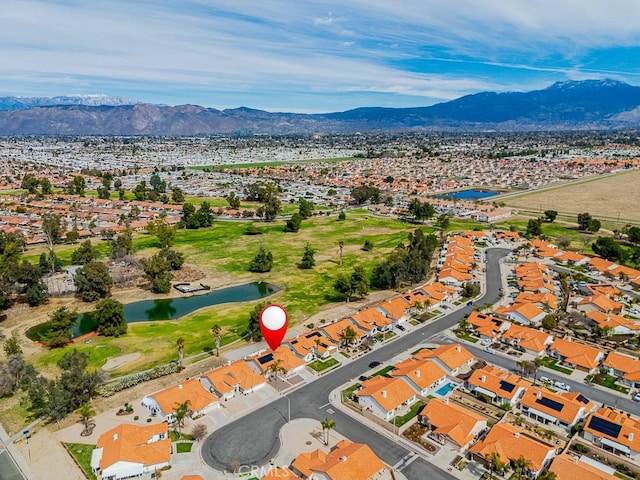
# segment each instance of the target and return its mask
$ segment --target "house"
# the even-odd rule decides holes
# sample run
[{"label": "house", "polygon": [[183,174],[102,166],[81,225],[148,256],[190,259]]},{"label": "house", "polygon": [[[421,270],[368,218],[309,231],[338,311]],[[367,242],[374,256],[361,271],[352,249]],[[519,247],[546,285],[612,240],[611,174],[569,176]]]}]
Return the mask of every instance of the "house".
[{"label": "house", "polygon": [[590,373],[594,373],[597,369],[601,361],[604,357],[604,353],[597,349],[592,347],[568,340],[560,338],[556,338],[548,349],[548,355],[559,360],[565,365],[571,368],[575,368]]},{"label": "house", "polygon": [[481,394],[490,398],[493,403],[499,405],[508,404],[514,407],[527,388],[532,384],[519,376],[490,365],[487,365],[482,368],[474,370],[466,381],[466,387],[475,395]]},{"label": "house", "polygon": [[218,397],[203,387],[198,379],[189,379],[183,382],[146,396],[142,400],[142,405],[148,409],[152,416],[159,415],[164,419],[171,423],[175,420],[174,415],[177,408],[182,404],[188,401],[188,408],[192,416],[203,414],[220,405]]},{"label": "house", "polygon": [[337,351],[337,345],[321,333],[320,329],[314,329],[302,335],[287,340],[282,344],[289,348],[295,354],[306,362],[309,362],[316,358],[326,359]]},{"label": "house", "polygon": [[[294,354],[290,349],[281,344],[275,351],[264,351],[246,358],[246,360],[251,368],[256,372],[267,377],[272,377],[281,375],[290,376],[297,373],[305,367],[305,361]],[[276,372],[274,365],[276,365],[279,372]]]},{"label": "house", "polygon": [[575,265],[580,266],[588,264],[590,258],[588,256],[582,255],[572,251],[567,251],[563,253],[554,257],[556,261],[557,261],[571,265]]},{"label": "house", "polygon": [[200,378],[201,384],[209,391],[224,400],[234,397],[236,393],[248,394],[263,388],[266,384],[266,379],[251,369],[245,361],[240,360],[204,373]]},{"label": "house", "polygon": [[393,324],[403,323],[409,320],[411,316],[409,310],[411,306],[402,296],[397,296],[384,301],[376,305],[374,308],[381,312],[386,317],[391,320]]},{"label": "house", "polygon": [[614,474],[616,470],[588,457],[584,456],[579,457],[568,454],[562,454],[554,458],[549,471],[556,475],[556,480],[573,480],[577,479],[584,480],[619,480]]},{"label": "house", "polygon": [[545,292],[541,293],[520,292],[516,298],[514,299],[514,303],[533,303],[539,308],[543,310],[554,310],[558,307],[557,298],[554,294]]},{"label": "house", "polygon": [[446,344],[438,347],[432,350],[426,349],[421,350],[413,355],[414,358],[424,360],[432,360],[448,374],[454,376],[460,373],[468,371],[475,361],[475,357],[460,344]]},{"label": "house", "polygon": [[516,302],[507,307],[501,307],[495,310],[496,313],[507,317],[510,321],[519,323],[525,325],[539,324],[546,315],[546,312],[532,302]]},{"label": "house", "polygon": [[102,480],[117,480],[141,476],[146,473],[150,473],[170,465],[171,449],[171,442],[166,421],[155,425],[140,425],[122,424],[102,434],[98,439],[96,447],[92,452],[90,464],[93,472],[100,475]]},{"label": "house", "polygon": [[538,262],[529,262],[520,264],[515,267],[515,274],[518,286],[521,291],[535,293],[554,293],[556,289],[553,278],[547,266]]},{"label": "house", "polygon": [[602,294],[594,294],[596,295],[582,297],[578,297],[573,300],[573,306],[579,311],[587,313],[593,311],[599,311],[605,313],[609,313],[620,314],[624,308],[624,304],[617,302]]},{"label": "house", "polygon": [[318,480],[391,480],[390,470],[377,456],[368,445],[342,440],[328,453],[318,450],[308,453],[302,453],[295,458],[290,467],[292,471],[303,479]]},{"label": "house", "polygon": [[431,399],[425,406],[419,414],[419,422],[430,428],[434,437],[441,439],[443,444],[447,441],[453,444],[460,450],[465,450],[480,434],[487,426],[486,417],[474,412],[446,399]]},{"label": "house", "polygon": [[635,335],[640,334],[640,323],[619,315],[604,313],[598,310],[593,310],[585,314],[592,322],[592,324],[602,329],[609,329],[611,334],[622,335]]},{"label": "house", "polygon": [[591,257],[588,261],[589,269],[592,271],[596,271],[600,273],[606,273],[610,270],[618,266],[618,265],[613,262],[597,257]]},{"label": "house", "polygon": [[615,285],[602,283],[600,284],[589,284],[584,287],[585,290],[588,295],[594,295],[601,294],[606,296],[609,298],[615,298],[623,296],[623,294]]},{"label": "house", "polygon": [[413,404],[417,400],[415,392],[406,382],[399,378],[391,378],[379,375],[362,382],[362,388],[356,394],[359,404],[376,415],[386,420],[391,420],[396,414],[401,407]]},{"label": "house", "polygon": [[583,418],[595,408],[595,404],[578,392],[573,392],[555,393],[544,387],[529,387],[520,400],[520,409],[524,415],[546,425],[547,424],[559,425],[568,429]]},{"label": "house", "polygon": [[637,357],[621,353],[614,351],[610,351],[601,365],[606,368],[609,374],[617,378],[619,383],[621,383],[632,388],[640,388],[640,361]]},{"label": "house", "polygon": [[356,326],[363,330],[368,332],[368,335],[374,335],[379,331],[387,330],[391,327],[393,320],[387,317],[377,308],[372,307],[360,311],[348,317]]},{"label": "house", "polygon": [[527,435],[523,430],[506,423],[499,423],[493,426],[485,438],[478,442],[469,450],[471,458],[481,462],[486,465],[488,456],[495,453],[503,464],[518,460],[521,456],[529,460],[530,464],[523,472],[527,478],[534,479],[551,463],[556,454],[555,447],[537,440]]},{"label": "house", "polygon": [[359,326],[356,322],[346,318],[345,318],[333,323],[324,325],[319,328],[329,339],[337,345],[341,345],[343,343],[344,333],[349,327],[354,330],[356,334],[354,343],[351,345],[357,345],[361,344],[364,338],[368,336],[370,331]]},{"label": "house", "polygon": [[608,407],[601,407],[589,416],[585,422],[583,431],[583,435],[585,439],[604,449],[623,456],[629,457],[635,461],[640,460],[640,422],[632,417],[628,414],[620,411],[616,411]]},{"label": "house", "polygon": [[438,274],[438,281],[445,284],[460,285],[472,279],[473,277],[472,275],[466,272],[452,268],[445,268],[440,270]]},{"label": "house", "polygon": [[526,352],[536,356],[542,355],[553,341],[553,336],[543,331],[512,323],[508,330],[502,334],[502,341],[516,347],[522,347]]},{"label": "house", "polygon": [[477,311],[473,311],[469,315],[466,320],[471,330],[483,338],[495,339],[502,335],[503,332],[507,331],[511,324],[507,321],[493,316],[481,313]]},{"label": "house", "polygon": [[430,394],[431,390],[436,389],[446,381],[446,372],[434,362],[427,360],[419,360],[414,358],[410,358],[395,365],[393,370],[390,375],[395,378],[401,378],[413,389],[415,393],[424,397]]}]

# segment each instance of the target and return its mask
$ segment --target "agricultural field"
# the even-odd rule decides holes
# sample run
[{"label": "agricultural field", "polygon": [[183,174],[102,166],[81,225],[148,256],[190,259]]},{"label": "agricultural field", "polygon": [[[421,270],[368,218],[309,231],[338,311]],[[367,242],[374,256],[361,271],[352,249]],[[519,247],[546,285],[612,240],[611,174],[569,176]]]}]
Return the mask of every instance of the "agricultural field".
[{"label": "agricultural field", "polygon": [[556,210],[561,214],[570,215],[575,221],[575,217],[578,213],[587,212],[604,222],[614,225],[618,223],[622,226],[629,223],[640,226],[640,211],[637,207],[640,203],[640,170],[634,170],[605,177],[554,188],[538,192],[529,193],[504,199],[507,206],[516,208],[525,213],[534,213],[538,215],[547,210]]},{"label": "agricultural field", "polygon": [[[339,273],[350,273],[355,265],[360,265],[370,272],[381,257],[406,240],[409,232],[417,227],[394,219],[372,217],[364,209],[347,212],[346,221],[337,221],[337,215],[313,217],[303,222],[298,233],[284,233],[282,221],[255,224],[264,233],[251,236],[245,234],[248,222],[215,222],[211,228],[197,230],[178,230],[172,248],[184,253],[188,264],[203,271],[206,277],[203,281],[215,288],[261,280],[284,288],[268,299],[286,305],[292,324],[304,323],[309,317],[340,301],[331,286]],[[238,340],[247,329],[249,313],[260,301],[242,303],[218,305],[201,309],[176,321],[159,321],[130,324],[128,333],[120,338],[93,337],[90,343],[79,343],[72,347],[87,352],[91,368],[101,368],[107,359],[133,353],[141,353],[140,357],[114,371],[114,375],[125,374],[177,359],[175,340],[181,336],[185,341],[185,357],[210,351],[215,343],[210,329],[215,322],[223,328],[221,342],[223,346]],[[273,252],[274,262],[271,272],[260,274],[247,272],[247,267],[261,245]],[[60,359],[66,349],[54,349],[32,348],[33,360],[38,368],[45,368]],[[157,238],[147,234],[135,234],[134,243],[136,257],[152,255],[160,247]],[[315,255],[316,265],[312,270],[302,270],[297,267],[307,242],[317,251]],[[71,253],[78,246],[60,245],[56,250],[57,255],[68,265]],[[95,245],[105,257],[109,248],[105,241],[94,241]],[[124,302],[131,300],[127,293],[113,290],[114,297]],[[368,252],[361,249],[366,239],[374,244],[374,249]],[[68,299],[72,306],[90,309],[92,304],[78,304],[77,300]],[[153,298],[152,294],[137,289],[137,298]],[[24,258],[36,262],[39,252],[29,252]],[[342,266],[339,260],[339,241],[344,241]],[[425,231],[432,231],[431,227],[425,226]],[[62,300],[55,300],[57,306]]]}]

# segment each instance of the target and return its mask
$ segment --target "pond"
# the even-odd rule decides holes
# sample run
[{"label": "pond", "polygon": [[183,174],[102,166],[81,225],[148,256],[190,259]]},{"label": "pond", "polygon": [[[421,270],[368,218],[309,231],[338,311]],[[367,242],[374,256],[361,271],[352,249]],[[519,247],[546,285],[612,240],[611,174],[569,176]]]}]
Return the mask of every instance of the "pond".
[{"label": "pond", "polygon": [[[214,290],[206,294],[167,299],[147,300],[129,303],[124,305],[124,316],[128,323],[163,320],[172,320],[180,318],[201,308],[218,304],[250,301],[267,297],[277,292],[280,288],[264,282],[255,282],[247,284],[240,285]],[[78,323],[73,328],[73,338],[77,337],[96,330],[96,323],[90,312],[78,315]],[[30,328],[25,335],[33,341],[40,341],[49,329],[48,321]]]},{"label": "pond", "polygon": [[500,192],[490,190],[486,190],[468,189],[470,190],[465,190],[439,195],[438,194],[437,198],[449,199],[470,200],[474,200],[491,197],[496,195]]}]

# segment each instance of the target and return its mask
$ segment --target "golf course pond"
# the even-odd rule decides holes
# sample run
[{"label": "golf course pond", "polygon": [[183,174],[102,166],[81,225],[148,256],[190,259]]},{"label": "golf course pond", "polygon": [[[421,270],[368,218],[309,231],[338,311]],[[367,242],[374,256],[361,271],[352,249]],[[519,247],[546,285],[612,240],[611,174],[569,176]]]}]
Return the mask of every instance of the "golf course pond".
[{"label": "golf course pond", "polygon": [[[206,307],[226,303],[233,303],[251,301],[267,297],[279,291],[279,287],[263,282],[255,282],[214,290],[205,294],[174,298],[141,301],[124,304],[124,315],[127,323],[131,323],[164,320],[176,320],[197,310]],[[72,331],[74,338],[96,330],[97,325],[90,312],[78,315],[78,320]],[[49,329],[49,323],[45,322],[28,329],[25,335],[33,341],[42,341]]]}]

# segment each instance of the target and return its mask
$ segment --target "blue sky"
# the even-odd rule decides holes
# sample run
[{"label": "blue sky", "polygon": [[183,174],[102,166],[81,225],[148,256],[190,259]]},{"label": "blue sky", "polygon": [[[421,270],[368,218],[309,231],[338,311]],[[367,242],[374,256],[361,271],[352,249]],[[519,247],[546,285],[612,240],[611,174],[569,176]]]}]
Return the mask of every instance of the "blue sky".
[{"label": "blue sky", "polygon": [[3,0],[0,18],[0,95],[45,96],[100,93],[171,105],[190,103],[219,108],[245,106],[273,111],[312,112],[340,111],[361,106],[424,106],[481,91],[523,91],[541,88],[560,80],[610,77],[640,86],[640,2],[634,0],[164,0]]}]

